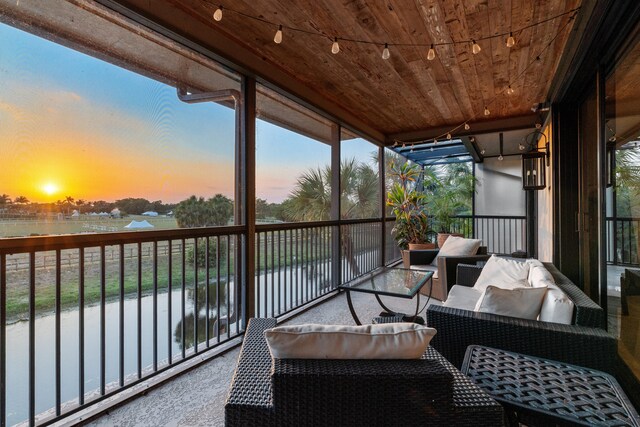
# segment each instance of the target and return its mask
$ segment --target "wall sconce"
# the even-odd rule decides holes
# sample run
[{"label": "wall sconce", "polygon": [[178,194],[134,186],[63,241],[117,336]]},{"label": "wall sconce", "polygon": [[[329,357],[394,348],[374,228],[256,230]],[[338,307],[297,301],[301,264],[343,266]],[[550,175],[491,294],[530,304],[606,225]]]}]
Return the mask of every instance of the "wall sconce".
[{"label": "wall sconce", "polygon": [[[522,181],[524,190],[538,190],[546,188],[546,168],[549,158],[549,146],[545,134],[536,130],[523,138],[523,142],[528,146],[529,152],[522,153]],[[540,135],[545,137],[545,151],[538,151],[537,144]]]},{"label": "wall sconce", "polygon": [[546,172],[545,153],[536,151],[534,152],[526,153],[522,155],[522,168],[523,190],[537,190],[546,188]]},{"label": "wall sconce", "polygon": [[615,158],[616,148],[615,137],[613,141],[607,142],[606,147],[606,188],[614,186],[615,178],[616,161]]}]

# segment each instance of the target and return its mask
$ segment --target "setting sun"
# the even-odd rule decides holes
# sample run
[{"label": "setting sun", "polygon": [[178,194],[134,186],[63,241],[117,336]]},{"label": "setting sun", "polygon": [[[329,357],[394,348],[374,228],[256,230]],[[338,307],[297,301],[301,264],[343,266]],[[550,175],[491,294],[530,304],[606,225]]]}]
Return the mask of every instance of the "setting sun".
[{"label": "setting sun", "polygon": [[47,182],[49,183],[44,184],[42,188],[43,192],[49,196],[50,196],[58,192],[58,186],[51,182]]}]

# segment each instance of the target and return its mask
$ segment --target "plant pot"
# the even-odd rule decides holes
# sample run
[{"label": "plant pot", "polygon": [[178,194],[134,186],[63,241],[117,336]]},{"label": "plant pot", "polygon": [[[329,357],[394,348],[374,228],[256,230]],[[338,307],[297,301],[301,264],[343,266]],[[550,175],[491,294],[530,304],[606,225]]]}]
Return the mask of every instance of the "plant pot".
[{"label": "plant pot", "polygon": [[463,237],[463,234],[457,233],[439,233],[438,232],[437,237],[438,248],[442,248],[442,247],[449,236]]},{"label": "plant pot", "polygon": [[411,243],[407,246],[409,246],[409,250],[418,250],[431,249],[435,249],[435,244],[433,243]]}]

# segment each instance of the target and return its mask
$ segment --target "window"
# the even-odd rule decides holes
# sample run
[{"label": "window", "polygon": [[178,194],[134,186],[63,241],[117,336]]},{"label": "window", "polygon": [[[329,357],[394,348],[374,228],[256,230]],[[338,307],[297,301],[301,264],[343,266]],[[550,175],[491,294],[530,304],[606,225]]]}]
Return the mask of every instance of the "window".
[{"label": "window", "polygon": [[256,219],[258,223],[273,222],[292,222],[330,220],[331,208],[331,140],[336,125],[326,119],[285,97],[259,84],[257,90],[256,159]]}]

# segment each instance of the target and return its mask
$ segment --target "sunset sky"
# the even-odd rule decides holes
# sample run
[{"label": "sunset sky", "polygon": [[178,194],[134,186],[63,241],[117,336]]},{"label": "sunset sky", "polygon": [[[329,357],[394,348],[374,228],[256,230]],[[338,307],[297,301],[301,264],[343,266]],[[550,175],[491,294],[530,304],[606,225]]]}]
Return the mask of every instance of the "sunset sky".
[{"label": "sunset sky", "polygon": [[[25,196],[32,202],[54,201],[69,196],[79,199],[109,201],[126,197],[140,197],[167,202],[177,202],[193,194],[206,197],[221,193],[234,198],[234,110],[215,104],[186,104],[179,101],[174,88],[0,23],[0,194],[5,193],[12,197]],[[260,121],[257,127],[257,196],[273,202],[282,201],[289,193],[299,175],[305,170],[330,163],[330,151],[328,146]],[[368,158],[374,147],[364,141],[343,144],[343,156]]]}]

